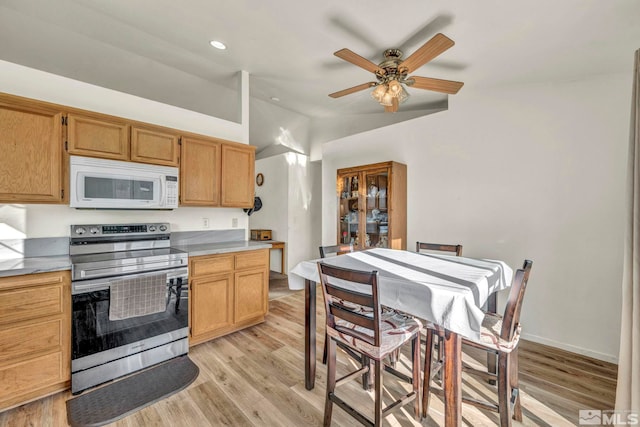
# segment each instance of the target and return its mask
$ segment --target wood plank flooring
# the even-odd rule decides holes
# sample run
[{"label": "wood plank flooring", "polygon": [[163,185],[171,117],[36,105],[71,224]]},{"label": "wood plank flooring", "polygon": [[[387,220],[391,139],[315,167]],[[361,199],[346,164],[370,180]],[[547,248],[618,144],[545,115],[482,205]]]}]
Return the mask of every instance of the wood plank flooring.
[{"label": "wood plank flooring", "polygon": [[[191,348],[190,357],[200,368],[199,378],[183,391],[112,424],[119,427],[158,426],[322,426],[326,369],[319,361],[315,390],[307,391],[304,386],[303,318],[304,302],[303,291],[270,300],[270,312],[265,323]],[[613,409],[615,399],[616,365],[610,364],[542,345],[523,341],[520,348],[520,372],[524,421],[513,425],[538,426],[567,426],[578,425],[578,409]],[[64,392],[0,413],[0,426],[42,426],[49,427],[66,426],[65,401],[71,397],[70,392]],[[433,393],[429,417],[419,422],[413,418],[411,403],[385,418],[385,426],[443,426],[443,401]],[[359,409],[372,411],[373,406],[372,393],[364,391],[356,380],[337,389]],[[489,426],[498,424],[498,415],[463,404],[463,424],[470,426]],[[488,384],[465,375],[463,385],[464,394],[494,400],[495,392]],[[387,374],[384,379],[386,401],[409,387]],[[355,426],[359,424],[337,407],[333,409],[333,426]],[[482,364],[484,354],[465,349],[465,363]],[[343,353],[339,352],[339,375],[354,366]],[[407,347],[397,365],[408,373],[410,361]],[[324,309],[320,292],[318,298],[318,324],[323,325]],[[322,356],[323,334],[317,332],[318,358]]]}]

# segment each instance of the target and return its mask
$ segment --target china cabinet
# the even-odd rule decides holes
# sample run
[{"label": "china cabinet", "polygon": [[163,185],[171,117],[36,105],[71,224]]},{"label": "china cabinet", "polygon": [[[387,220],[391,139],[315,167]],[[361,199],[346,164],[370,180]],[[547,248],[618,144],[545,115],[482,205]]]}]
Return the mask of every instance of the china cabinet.
[{"label": "china cabinet", "polygon": [[406,165],[396,162],[379,163],[341,169],[337,170],[338,224],[338,243],[353,243],[357,249],[363,249],[377,247],[399,249],[406,249]]}]

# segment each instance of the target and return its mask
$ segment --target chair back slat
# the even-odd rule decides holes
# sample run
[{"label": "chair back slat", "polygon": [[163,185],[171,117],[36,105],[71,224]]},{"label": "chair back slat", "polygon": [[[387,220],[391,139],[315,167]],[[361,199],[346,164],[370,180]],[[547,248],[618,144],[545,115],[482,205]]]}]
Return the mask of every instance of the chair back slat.
[{"label": "chair back slat", "polygon": [[422,250],[434,251],[455,253],[457,257],[462,255],[463,246],[459,244],[445,244],[433,243],[421,242],[417,241],[416,244],[416,252],[420,252]]},{"label": "chair back slat", "polygon": [[[380,319],[381,309],[378,298],[378,271],[369,272],[331,266],[318,261],[318,266],[325,302],[327,326],[343,333],[365,341],[375,346],[380,346]],[[367,330],[371,333],[369,334],[362,333],[349,328],[335,328],[338,318]],[[357,285],[359,289],[370,289],[371,293],[365,293],[361,291],[357,291],[340,286],[332,279],[337,279]],[[350,306],[357,307],[353,310]]]},{"label": "chair back slat", "polygon": [[361,306],[372,307],[374,303],[371,294],[366,294],[334,286],[328,283],[327,284],[327,290],[329,294],[335,298],[352,302],[357,304]]},{"label": "chair back slat", "polygon": [[321,246],[319,247],[320,257],[325,258],[331,256],[341,255],[347,253],[354,252],[354,248],[353,244],[338,244],[340,245]]},{"label": "chair back slat", "polygon": [[502,338],[509,341],[511,340],[519,324],[520,313],[532,265],[532,260],[525,260],[522,269],[518,269],[515,274],[504,313],[501,334]]}]

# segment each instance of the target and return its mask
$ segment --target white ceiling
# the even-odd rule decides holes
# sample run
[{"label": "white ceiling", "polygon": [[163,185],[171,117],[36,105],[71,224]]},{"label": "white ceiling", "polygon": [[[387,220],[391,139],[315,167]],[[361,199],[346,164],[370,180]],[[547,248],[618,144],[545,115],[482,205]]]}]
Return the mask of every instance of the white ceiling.
[{"label": "white ceiling", "polygon": [[[635,49],[640,48],[640,0],[459,0],[451,3],[433,0],[406,0],[395,2],[372,0],[329,0],[312,2],[297,0],[0,0],[0,59],[230,119],[237,115],[237,106],[228,101],[228,91],[237,89],[237,71],[249,71],[251,96],[312,118],[374,113],[382,110],[365,91],[338,99],[328,98],[329,93],[373,80],[371,73],[334,57],[333,52],[346,47],[378,64],[385,48],[400,47],[408,55],[439,31],[454,40],[456,45],[413,74],[466,82],[461,91],[494,86],[577,79],[586,75],[630,71]],[[400,110],[421,110],[446,101],[446,95],[410,88],[411,97]],[[207,43],[216,38],[229,46],[226,51],[215,50]],[[229,89],[206,91],[197,89],[221,85]],[[270,97],[281,99],[276,104]]]}]

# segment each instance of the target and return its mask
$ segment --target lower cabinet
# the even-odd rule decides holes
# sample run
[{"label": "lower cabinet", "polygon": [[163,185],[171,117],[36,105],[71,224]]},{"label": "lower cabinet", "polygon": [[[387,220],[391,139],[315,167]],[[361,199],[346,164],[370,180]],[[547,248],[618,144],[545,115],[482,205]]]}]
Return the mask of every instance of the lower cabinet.
[{"label": "lower cabinet", "polygon": [[189,257],[190,306],[190,344],[194,345],[264,321],[268,310],[269,249],[256,250],[212,255]]},{"label": "lower cabinet", "polygon": [[68,271],[0,278],[0,385],[0,411],[68,388],[70,387],[71,307],[70,275]]}]

